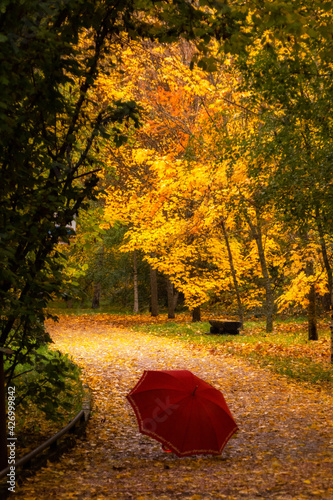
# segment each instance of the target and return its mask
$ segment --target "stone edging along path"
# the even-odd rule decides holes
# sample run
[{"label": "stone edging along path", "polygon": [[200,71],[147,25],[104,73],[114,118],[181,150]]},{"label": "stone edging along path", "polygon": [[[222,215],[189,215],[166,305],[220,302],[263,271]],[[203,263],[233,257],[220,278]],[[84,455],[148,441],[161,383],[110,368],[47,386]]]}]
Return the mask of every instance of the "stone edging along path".
[{"label": "stone edging along path", "polygon": [[[179,342],[150,335],[115,328],[106,321],[85,320],[79,321],[63,317],[58,324],[50,324],[49,330],[55,343],[54,348],[70,353],[83,370],[83,377],[93,391],[93,413],[87,428],[87,438],[78,442],[76,447],[64,455],[58,463],[51,463],[22,485],[12,497],[28,500],[85,498],[108,499],[189,499],[193,500],[223,498],[232,500],[270,498],[283,500],[316,498],[328,500],[333,499],[333,396],[327,392],[307,388],[231,357],[218,356],[190,349]],[[240,430],[228,443],[221,456],[215,457],[210,456],[179,458],[163,452],[159,443],[139,433],[135,417],[125,396],[135,384],[145,369],[185,369],[190,370],[222,391]]]}]

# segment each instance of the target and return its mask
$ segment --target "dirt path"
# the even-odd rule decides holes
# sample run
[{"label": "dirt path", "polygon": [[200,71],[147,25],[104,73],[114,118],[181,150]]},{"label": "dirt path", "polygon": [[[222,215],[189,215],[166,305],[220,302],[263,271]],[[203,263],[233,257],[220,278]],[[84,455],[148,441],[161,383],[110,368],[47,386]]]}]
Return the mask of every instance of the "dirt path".
[{"label": "dirt path", "polygon": [[[333,499],[333,396],[323,391],[310,390],[263,370],[253,368],[234,358],[217,356],[188,349],[178,342],[143,334],[116,329],[106,322],[76,320],[71,326],[68,320],[63,319],[50,329],[56,348],[70,353],[84,369],[84,376],[94,393],[94,412],[88,426],[87,439],[79,442],[76,448],[64,455],[59,463],[51,464],[25,483],[12,497],[28,500],[57,499],[159,499],[255,499]],[[189,369],[222,391],[240,430],[229,442],[220,457],[193,457],[180,459],[161,450],[160,444],[138,433],[135,417],[125,397],[145,369],[185,369]]]}]

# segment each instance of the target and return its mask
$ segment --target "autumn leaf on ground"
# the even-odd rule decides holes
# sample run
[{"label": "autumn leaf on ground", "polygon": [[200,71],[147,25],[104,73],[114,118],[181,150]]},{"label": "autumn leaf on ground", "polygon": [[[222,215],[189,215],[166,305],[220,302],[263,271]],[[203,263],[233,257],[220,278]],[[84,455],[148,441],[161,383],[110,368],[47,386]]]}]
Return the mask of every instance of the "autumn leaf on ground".
[{"label": "autumn leaf on ground", "polygon": [[[116,328],[100,318],[74,321],[72,317],[62,317],[59,324],[48,324],[55,346],[64,352],[69,352],[83,369],[84,379],[91,387],[94,405],[92,416],[87,429],[87,438],[79,440],[76,447],[64,455],[57,464],[50,463],[17,490],[15,497],[47,499],[51,496],[61,499],[74,498],[126,499],[131,498],[222,498],[231,499],[265,497],[286,499],[301,498],[309,499],[321,492],[322,498],[330,498],[333,494],[331,480],[333,469],[332,417],[333,399],[331,393],[306,388],[258,368],[253,367],[234,357],[210,355],[208,351],[199,356],[181,342],[145,333]],[[179,459],[172,454],[165,453],[157,442],[139,433],[135,416],[125,397],[146,369],[181,369],[187,368],[222,391],[240,430],[229,442],[220,457],[204,456]]]}]

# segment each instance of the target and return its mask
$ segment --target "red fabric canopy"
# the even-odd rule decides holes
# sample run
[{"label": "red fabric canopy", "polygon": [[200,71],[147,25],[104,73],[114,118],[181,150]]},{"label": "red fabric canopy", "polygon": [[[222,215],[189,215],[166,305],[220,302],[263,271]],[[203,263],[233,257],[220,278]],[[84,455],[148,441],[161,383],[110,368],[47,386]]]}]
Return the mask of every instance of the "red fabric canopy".
[{"label": "red fabric canopy", "polygon": [[136,385],[126,397],[132,405],[138,421],[140,432],[154,438],[180,457],[189,455],[208,454],[220,454],[229,439],[238,429],[229,409],[221,392],[189,371],[185,370],[164,370],[160,371],[145,371]]}]

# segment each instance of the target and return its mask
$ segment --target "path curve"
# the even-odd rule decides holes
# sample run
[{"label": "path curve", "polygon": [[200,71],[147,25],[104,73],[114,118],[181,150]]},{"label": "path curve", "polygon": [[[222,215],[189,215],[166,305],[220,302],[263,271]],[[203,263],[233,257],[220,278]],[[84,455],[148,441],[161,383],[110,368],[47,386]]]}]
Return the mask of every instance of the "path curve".
[{"label": "path curve", "polygon": [[[87,429],[87,439],[80,440],[74,449],[62,456],[60,462],[50,464],[24,483],[12,497],[28,500],[87,498],[117,500],[126,499],[147,500],[189,499],[196,500],[225,498],[229,500],[266,498],[283,500],[316,499],[333,500],[333,397],[328,392],[306,388],[262,369],[257,369],[235,358],[192,350],[177,341],[146,334],[114,328],[107,320],[62,318],[57,324],[50,324],[49,330],[55,343],[53,347],[69,353],[84,370],[84,377],[93,391],[94,410]],[[178,458],[162,451],[159,443],[139,433],[133,412],[125,397],[145,369],[185,369],[189,369],[222,391],[240,430],[228,443],[221,456]]]}]

